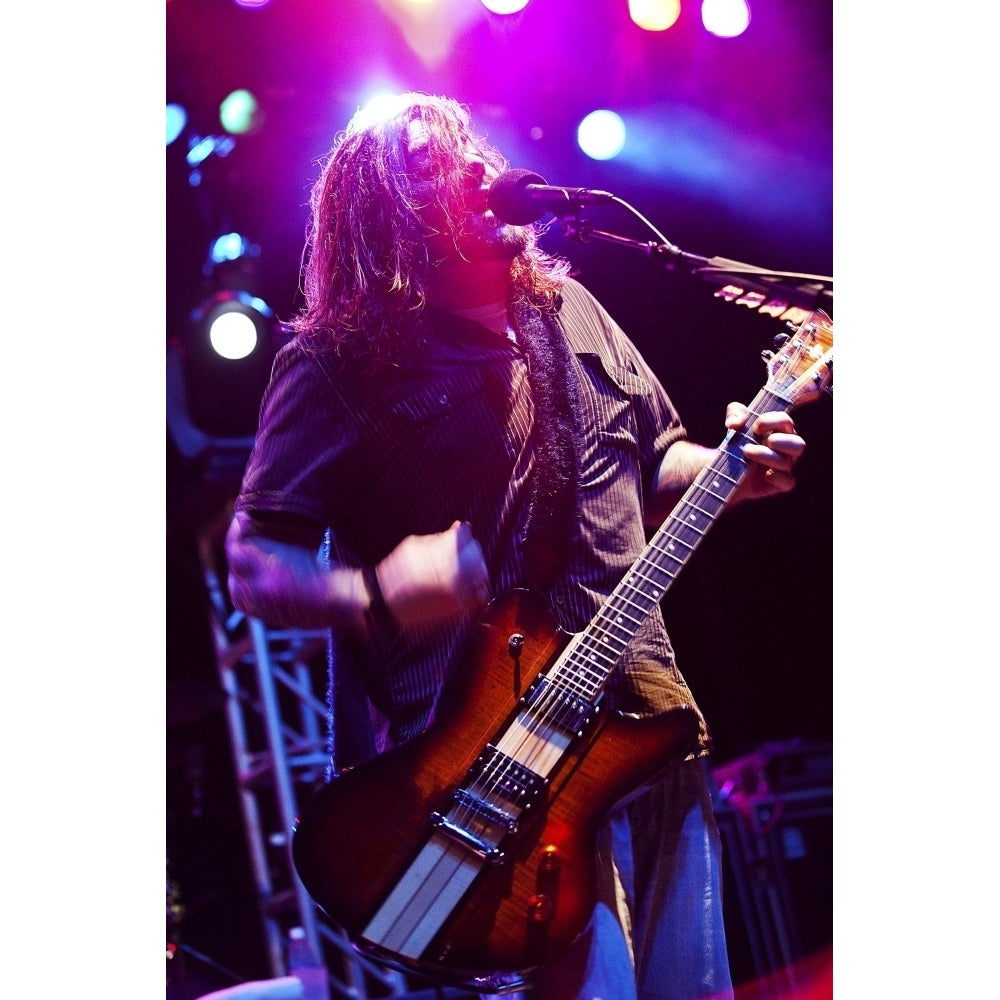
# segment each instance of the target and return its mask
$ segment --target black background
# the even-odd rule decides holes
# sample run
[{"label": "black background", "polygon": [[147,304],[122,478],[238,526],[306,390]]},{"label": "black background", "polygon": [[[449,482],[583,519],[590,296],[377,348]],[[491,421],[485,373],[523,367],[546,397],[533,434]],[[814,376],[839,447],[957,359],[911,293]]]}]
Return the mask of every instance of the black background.
[{"label": "black background", "polygon": [[[739,40],[710,39],[686,6],[673,30],[653,36],[628,24],[626,0],[536,0],[521,16],[502,23],[477,15],[458,32],[450,55],[430,67],[407,44],[384,3],[276,1],[263,10],[241,10],[229,0],[171,0],[166,11],[166,98],[183,102],[192,114],[188,132],[218,133],[217,104],[234,87],[250,87],[261,100],[264,125],[226,156],[205,161],[197,188],[183,159],[187,135],[166,150],[167,337],[185,346],[195,417],[210,434],[252,434],[266,364],[232,377],[203,356],[188,316],[224,276],[203,271],[209,239],[233,228],[248,233],[262,251],[241,281],[285,317],[294,309],[308,189],[322,157],[376,75],[396,86],[449,94],[469,103],[478,124],[511,158],[555,183],[611,189],[684,250],[787,271],[832,276],[832,4],[756,0],[750,30]],[[796,423],[808,443],[793,494],[734,509],[720,520],[664,600],[664,610],[683,671],[712,726],[719,763],[774,741],[833,742],[833,404],[825,399],[796,411]],[[167,867],[186,904],[180,939],[195,953],[185,959],[193,987],[266,976],[225,727],[220,707],[194,538],[199,526],[227,497],[226,485],[206,489],[198,464],[182,460],[167,440]],[[726,402],[751,399],[766,378],[759,354],[783,328],[778,321],[713,297],[715,285],[674,271],[634,249],[592,241],[582,246],[553,229],[545,239],[573,260],[582,279],[638,343],[678,404],[694,439],[718,444]],[[591,162],[575,151],[572,128],[584,111],[611,104],[649,126],[648,150],[641,161]],[[595,227],[647,241],[651,234],[617,205],[588,212]],[[689,168],[680,154],[692,144],[702,152]]]}]

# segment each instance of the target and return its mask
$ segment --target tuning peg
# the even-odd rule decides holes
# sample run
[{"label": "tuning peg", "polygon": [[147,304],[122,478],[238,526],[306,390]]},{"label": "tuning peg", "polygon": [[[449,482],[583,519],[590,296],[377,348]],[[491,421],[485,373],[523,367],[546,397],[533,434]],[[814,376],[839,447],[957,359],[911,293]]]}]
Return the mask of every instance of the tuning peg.
[{"label": "tuning peg", "polygon": [[[779,349],[790,339],[790,335],[785,333],[780,333],[775,336],[773,341],[775,349]],[[791,324],[789,324],[789,325],[791,329]]]}]

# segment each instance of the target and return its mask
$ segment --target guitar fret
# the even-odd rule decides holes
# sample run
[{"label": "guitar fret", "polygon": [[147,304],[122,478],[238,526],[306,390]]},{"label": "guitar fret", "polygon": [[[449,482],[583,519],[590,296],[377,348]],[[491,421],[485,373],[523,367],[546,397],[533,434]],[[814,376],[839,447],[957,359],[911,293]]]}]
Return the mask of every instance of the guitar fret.
[{"label": "guitar fret", "polygon": [[[659,531],[652,539],[650,544],[652,549],[682,565],[688,556],[694,549],[694,545],[687,543],[684,539],[677,535],[669,535]],[[670,549],[676,543],[681,544],[687,551],[682,555],[675,555]],[[664,547],[660,543],[663,538],[669,539],[669,544]]]},{"label": "guitar fret", "polygon": [[[595,646],[589,646],[582,660],[579,658],[579,654],[573,658],[573,667],[579,674],[587,670],[599,681],[608,675],[621,654],[620,652],[613,656],[609,656],[603,653]],[[603,667],[597,662],[598,658],[604,661]]]},{"label": "guitar fret", "polygon": [[[740,453],[728,449],[719,453],[718,457],[711,462],[702,473],[698,480],[707,478],[707,474],[711,473],[714,478],[715,482],[722,481],[733,489],[738,485],[740,474],[746,467],[746,461]],[[744,435],[732,440],[738,440],[741,445],[752,440]],[[737,466],[737,474],[733,475],[727,470],[730,464]]]},{"label": "guitar fret", "polygon": [[[647,582],[653,584],[656,588],[656,593],[651,594],[643,590],[639,592],[651,602],[650,611],[652,610],[652,605],[655,605],[662,597],[667,587],[662,582],[655,579],[644,572],[637,572],[636,575]],[[656,569],[655,563],[647,562],[643,567],[647,566],[651,569]]]},{"label": "guitar fret", "polygon": [[652,609],[653,602],[639,589],[631,586],[633,597],[639,596],[644,597],[649,602],[649,606],[645,607],[637,601],[624,595],[616,595],[616,603],[620,600],[624,601],[629,607],[638,608],[640,612],[640,616],[638,619],[628,616],[635,624],[637,628]]},{"label": "guitar fret", "polygon": [[[702,488],[703,492],[717,501],[720,507],[725,503],[728,498],[728,494],[718,493],[706,486]],[[714,486],[718,485],[718,481],[717,479],[711,484]],[[730,494],[735,484],[731,484]]]},{"label": "guitar fret", "polygon": [[[683,522],[679,522],[671,527],[661,530],[653,539],[653,550],[661,552],[682,566],[707,532],[707,527],[703,530],[690,520]],[[664,548],[659,548],[658,543],[665,539],[671,544]],[[678,553],[671,546],[681,545],[685,551]]]},{"label": "guitar fret", "polygon": [[[590,669],[590,665],[586,662],[581,663],[571,662],[573,658],[567,658],[566,664],[572,666],[576,672],[564,677],[560,673],[555,680],[567,690],[572,691],[589,702],[593,700],[607,676],[607,672],[603,671],[599,673]],[[584,683],[590,679],[590,684]]]},{"label": "guitar fret", "polygon": [[[672,581],[683,566],[689,556],[696,546],[696,542],[688,542],[676,536],[657,535],[651,543],[651,549],[653,553],[658,553],[661,558],[656,562],[651,564],[659,570]],[[683,547],[684,551],[676,551],[678,543]],[[676,565],[672,568],[668,568],[668,560]],[[665,540],[668,545],[662,545]]]},{"label": "guitar fret", "polygon": [[[592,663],[598,658],[613,662],[614,656],[609,657],[605,651],[600,648],[597,639],[589,642],[585,640],[581,640],[580,646],[583,647],[585,658],[581,665]],[[622,649],[614,651],[616,655],[620,655]]]},{"label": "guitar fret", "polygon": [[[602,646],[613,649],[616,655],[621,655],[634,633],[632,629],[627,630],[617,623],[612,622],[605,626],[593,640]],[[615,628],[618,632],[612,632]]]},{"label": "guitar fret", "polygon": [[613,636],[604,629],[592,637],[588,636],[581,640],[581,645],[585,645],[592,650],[591,663],[596,656],[611,664],[623,653],[628,641],[623,640],[618,636]]},{"label": "guitar fret", "polygon": [[[634,634],[634,629],[638,628],[642,621],[642,618],[636,618],[626,612],[625,608],[620,606],[621,603],[616,594],[613,599],[608,601],[598,614],[602,619],[606,617],[608,612],[614,610],[615,617],[612,623],[614,626],[619,627],[628,632],[629,635]],[[630,627],[624,625],[625,620],[630,623]]]},{"label": "guitar fret", "polygon": [[[609,648],[614,656],[620,656],[624,652],[627,640],[623,642],[620,635],[615,634],[612,630],[616,625],[612,622],[608,626],[599,628],[596,624],[590,626],[587,630],[581,634],[579,645],[592,648],[606,658],[605,647]],[[619,630],[630,636],[632,631],[619,628]]]},{"label": "guitar fret", "polygon": [[692,517],[702,513],[705,516],[705,520],[710,521],[715,515],[719,513],[718,510],[708,510],[699,506],[694,502],[687,504],[687,513],[684,515],[685,523],[690,523]]}]

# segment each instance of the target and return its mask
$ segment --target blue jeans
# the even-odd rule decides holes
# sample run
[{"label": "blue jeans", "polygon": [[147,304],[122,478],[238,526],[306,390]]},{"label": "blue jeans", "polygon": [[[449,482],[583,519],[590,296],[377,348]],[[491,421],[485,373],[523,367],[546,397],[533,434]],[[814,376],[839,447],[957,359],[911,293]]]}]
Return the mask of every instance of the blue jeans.
[{"label": "blue jeans", "polygon": [[733,992],[724,932],[721,891],[721,842],[712,807],[703,761],[687,761],[677,766],[642,795],[616,810],[602,831],[599,844],[601,876],[600,900],[584,934],[566,953],[532,976],[531,1000],[732,1000]]}]

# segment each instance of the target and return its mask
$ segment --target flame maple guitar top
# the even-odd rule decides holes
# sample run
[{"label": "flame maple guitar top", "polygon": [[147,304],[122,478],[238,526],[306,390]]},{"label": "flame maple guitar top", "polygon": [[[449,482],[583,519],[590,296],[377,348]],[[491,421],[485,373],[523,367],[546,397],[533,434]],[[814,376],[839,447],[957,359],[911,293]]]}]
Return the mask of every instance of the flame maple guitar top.
[{"label": "flame maple guitar top", "polygon": [[445,812],[477,759],[522,707],[526,690],[569,642],[545,602],[527,591],[514,591],[495,601],[475,630],[459,683],[437,723],[420,737],[342,774],[317,792],[300,819],[293,841],[294,865],[308,892],[360,949],[393,965],[448,981],[477,981],[482,976],[530,970],[569,946],[585,928],[596,900],[596,836],[612,807],[636,793],[690,749],[698,728],[694,710],[679,709],[644,720],[601,709],[592,728],[574,741],[550,776],[540,800],[520,815],[515,828],[502,842],[502,859],[482,861],[478,876],[420,955],[395,955],[377,947],[366,948],[363,931],[431,835],[433,814]]}]

